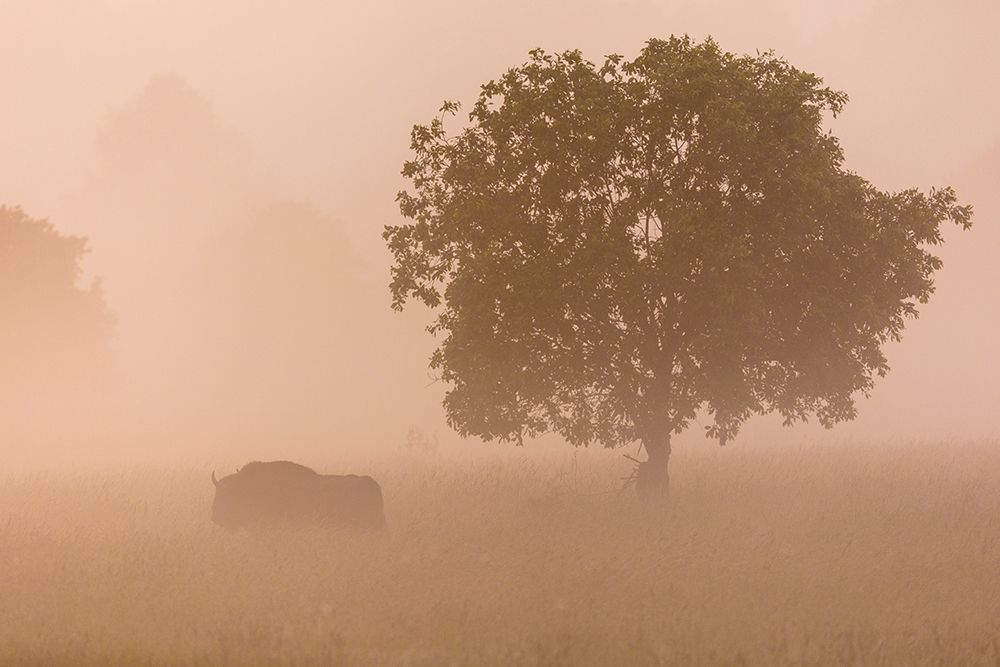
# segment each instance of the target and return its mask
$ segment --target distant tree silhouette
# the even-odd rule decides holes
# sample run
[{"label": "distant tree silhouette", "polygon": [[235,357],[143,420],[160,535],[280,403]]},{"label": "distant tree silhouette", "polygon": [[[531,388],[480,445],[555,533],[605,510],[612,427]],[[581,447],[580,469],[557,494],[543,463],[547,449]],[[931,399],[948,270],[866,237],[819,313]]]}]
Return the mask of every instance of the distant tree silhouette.
[{"label": "distant tree silhouette", "polygon": [[41,388],[58,389],[100,379],[109,371],[111,356],[110,347],[114,318],[103,297],[99,282],[95,279],[89,286],[80,286],[82,258],[86,251],[86,239],[78,237],[61,235],[48,221],[31,218],[19,208],[2,206],[0,210],[0,385],[6,392],[33,391]]},{"label": "distant tree silhouette", "polygon": [[73,209],[94,246],[93,265],[100,265],[107,296],[114,303],[119,315],[116,338],[117,387],[136,399],[136,404],[160,411],[179,409],[189,397],[191,379],[180,374],[180,368],[188,368],[188,349],[176,340],[196,323],[187,319],[192,294],[186,293],[196,258],[207,243],[271,197],[260,183],[248,142],[219,118],[208,100],[178,74],[155,74],[139,91],[107,114],[96,136],[97,166]]},{"label": "distant tree silhouette", "polygon": [[130,186],[129,194],[146,205],[177,206],[173,199],[219,202],[251,196],[257,184],[250,148],[244,138],[223,124],[207,99],[176,73],[154,75],[141,91],[125,105],[109,113],[99,129],[96,146],[103,178],[119,187]]},{"label": "distant tree silhouette", "polygon": [[839,141],[822,128],[824,114],[838,115],[848,97],[772,54],[738,56],[721,51],[714,41],[651,40],[633,62],[614,54],[597,67],[574,50],[558,55],[533,50],[529,61],[483,86],[466,129],[450,137],[442,122],[458,105],[445,102],[441,117],[412,131],[413,158],[402,169],[413,185],[397,197],[406,224],[386,227],[384,236],[395,259],[391,289],[397,310],[412,297],[438,310],[430,331],[442,337],[430,364],[450,386],[444,402],[450,424],[462,434],[516,441],[553,430],[575,445],[641,443],[647,454],[636,481],[641,495],[665,493],[672,435],[682,432],[702,409],[711,419],[706,434],[725,444],[751,415],[778,412],[788,424],[815,416],[825,427],[855,417],[855,393],[866,394],[889,368],[881,346],[900,337],[905,322],[933,292],[933,275],[942,263],[925,248],[941,242],[940,224],[947,220],[969,227],[972,207],[960,206],[952,189],[885,193],[846,169]]},{"label": "distant tree silhouette", "polygon": [[[113,259],[134,273],[129,280],[141,282],[149,272],[172,272],[179,255],[186,258],[192,245],[200,243],[219,230],[241,219],[266,200],[248,141],[219,119],[209,101],[177,74],[160,74],[151,78],[138,94],[105,116],[96,139],[98,166],[83,203],[90,213],[94,242],[112,239],[117,242],[100,246],[102,258],[117,248],[128,248]],[[108,288],[118,296],[118,282]]]},{"label": "distant tree silhouette", "polygon": [[231,226],[214,237],[197,262],[191,294],[196,311],[186,316],[193,341],[188,346],[201,367],[197,371],[216,411],[248,415],[247,422],[279,421],[286,430],[325,420],[334,412],[331,396],[344,396],[337,401],[351,404],[349,387],[357,384],[356,376],[364,371],[357,350],[364,345],[371,312],[379,312],[362,279],[360,261],[354,256],[337,221],[307,204],[287,202],[262,208],[240,224]]}]

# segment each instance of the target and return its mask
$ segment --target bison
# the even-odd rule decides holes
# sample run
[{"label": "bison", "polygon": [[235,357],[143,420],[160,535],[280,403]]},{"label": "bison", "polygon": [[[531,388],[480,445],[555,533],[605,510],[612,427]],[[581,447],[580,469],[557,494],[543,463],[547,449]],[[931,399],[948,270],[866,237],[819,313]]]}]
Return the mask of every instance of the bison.
[{"label": "bison", "polygon": [[255,461],[245,465],[234,474],[217,479],[212,472],[212,481],[216,489],[212,510],[212,521],[226,528],[247,528],[305,526],[314,525],[363,529],[385,528],[384,506],[380,487],[371,477],[352,475],[322,475],[307,467],[288,461],[261,462]]}]

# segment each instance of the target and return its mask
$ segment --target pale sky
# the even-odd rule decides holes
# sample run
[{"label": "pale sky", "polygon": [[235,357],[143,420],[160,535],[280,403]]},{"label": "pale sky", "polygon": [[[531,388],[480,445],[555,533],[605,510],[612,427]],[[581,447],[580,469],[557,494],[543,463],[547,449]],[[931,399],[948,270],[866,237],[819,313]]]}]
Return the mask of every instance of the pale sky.
[{"label": "pale sky", "polygon": [[[380,236],[383,225],[400,222],[393,196],[404,184],[398,172],[407,154],[411,125],[429,121],[445,98],[471,105],[481,84],[524,60],[530,48],[581,49],[592,61],[614,51],[632,57],[647,38],[686,33],[698,38],[712,35],[724,49],[740,53],[771,50],[851,96],[845,112],[829,126],[845,146],[848,166],[883,189],[956,184],[960,198],[979,205],[972,233],[949,233],[938,295],[889,356],[895,366],[857,422],[835,431],[845,437],[984,437],[998,433],[994,411],[1000,397],[995,332],[1000,306],[996,178],[1000,176],[1000,53],[1000,3],[993,0],[937,2],[907,0],[812,2],[790,0],[646,1],[516,0],[504,3],[458,1],[334,3],[327,0],[295,0],[279,3],[256,0],[0,0],[0,203],[23,206],[34,217],[48,217],[59,228],[111,246],[144,233],[139,221],[121,235],[80,213],[79,201],[94,196],[93,183],[102,171],[95,148],[97,133],[114,111],[128,107],[155,74],[174,73],[207,100],[219,122],[249,149],[246,159],[263,185],[252,188],[272,200],[307,200],[341,224],[354,252],[368,263],[374,283],[387,282],[388,260]],[[398,345],[414,355],[396,392],[401,416],[392,433],[424,418],[428,429],[441,427],[440,388],[426,388],[425,359],[433,341],[418,338],[428,313],[416,310],[396,320],[394,336],[423,341]],[[768,424],[747,427],[748,438],[779,438]],[[105,275],[120,269],[100,264],[101,248],[96,248],[88,271]],[[816,432],[802,428],[789,438]]]}]

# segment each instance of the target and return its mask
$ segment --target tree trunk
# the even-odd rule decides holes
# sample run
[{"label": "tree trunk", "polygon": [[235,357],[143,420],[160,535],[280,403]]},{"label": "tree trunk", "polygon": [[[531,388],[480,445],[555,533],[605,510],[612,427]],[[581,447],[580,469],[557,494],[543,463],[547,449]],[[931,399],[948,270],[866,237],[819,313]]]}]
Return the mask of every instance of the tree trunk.
[{"label": "tree trunk", "polygon": [[648,501],[663,500],[669,496],[669,478],[668,467],[671,450],[670,434],[656,439],[643,439],[643,446],[647,453],[648,459],[639,465],[636,481],[636,490],[641,499]]}]

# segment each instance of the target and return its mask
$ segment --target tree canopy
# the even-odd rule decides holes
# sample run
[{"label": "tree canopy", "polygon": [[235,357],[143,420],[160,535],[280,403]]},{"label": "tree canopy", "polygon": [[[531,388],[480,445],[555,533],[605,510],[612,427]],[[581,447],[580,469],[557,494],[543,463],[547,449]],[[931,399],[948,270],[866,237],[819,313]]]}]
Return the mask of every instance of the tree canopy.
[{"label": "tree canopy", "polygon": [[577,446],[597,442],[610,446],[641,440],[652,458],[703,409],[712,419],[706,434],[725,443],[751,415],[778,412],[788,424],[814,416],[826,426],[855,417],[855,395],[868,393],[888,367],[882,344],[900,337],[904,324],[931,295],[940,261],[928,249],[942,241],[940,225],[947,220],[968,228],[972,208],[959,205],[951,188],[885,193],[845,167],[843,149],[823,121],[840,113],[848,97],[771,53],[743,57],[722,51],[713,40],[651,39],[633,61],[614,54],[597,66],[575,51],[553,54],[533,49],[527,62],[484,85],[464,127],[450,135],[443,121],[460,107],[447,101],[439,118],[412,129],[412,157],[402,169],[412,186],[397,196],[406,223],[386,227],[384,237],[394,257],[391,290],[397,310],[411,297],[437,310],[430,331],[442,338],[430,362],[449,386],[444,403],[450,424],[462,434],[515,441],[553,430]]}]

